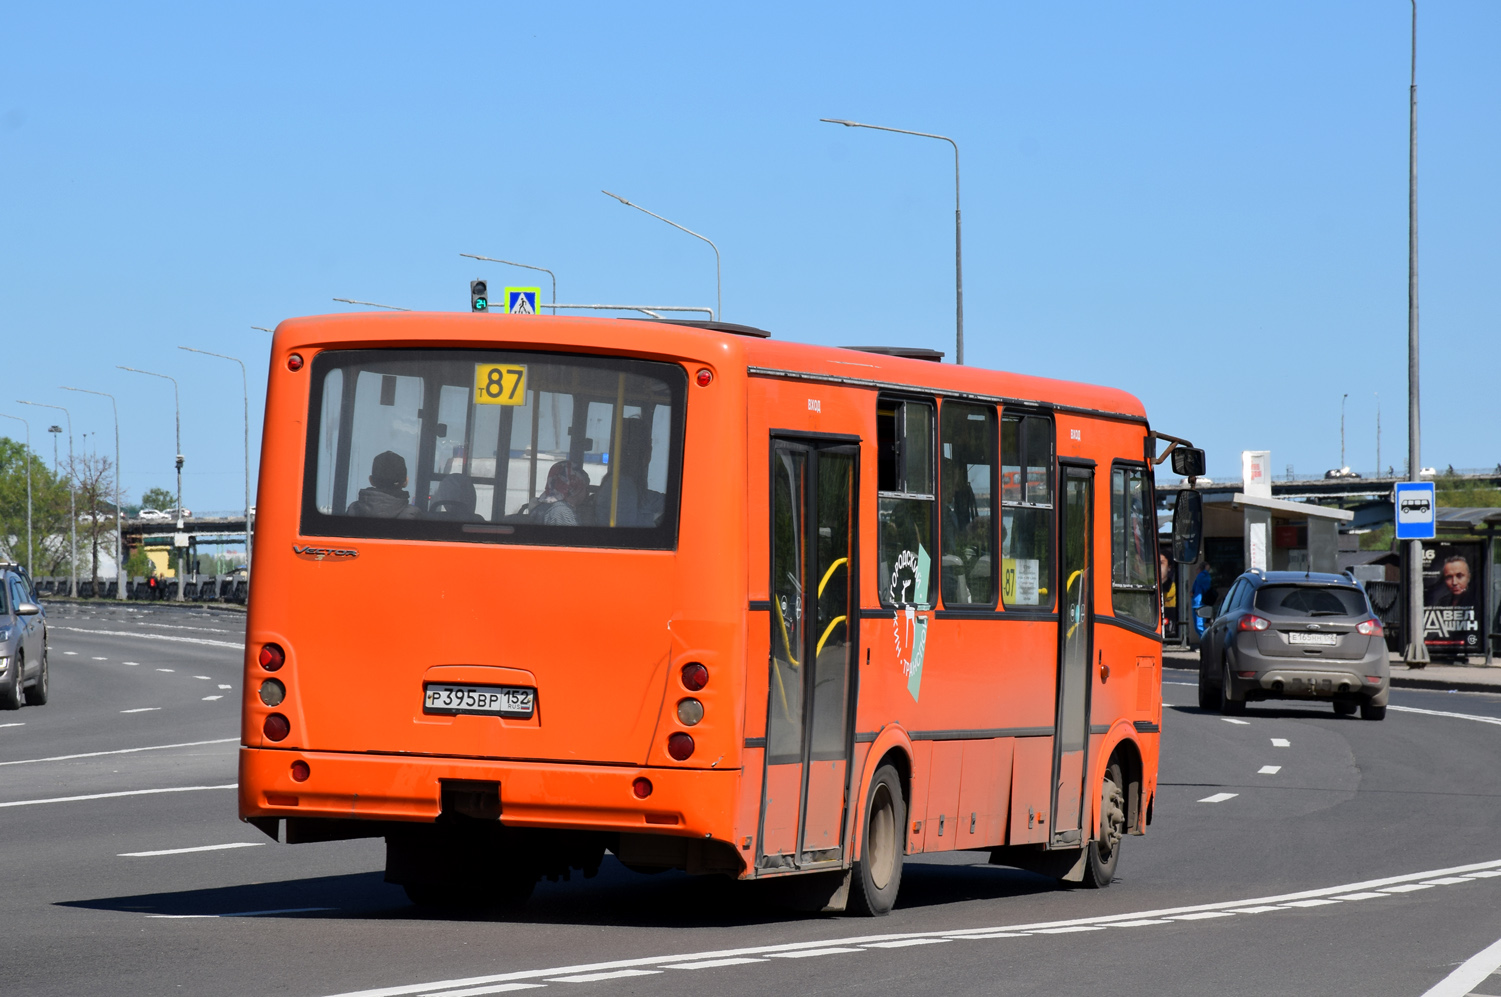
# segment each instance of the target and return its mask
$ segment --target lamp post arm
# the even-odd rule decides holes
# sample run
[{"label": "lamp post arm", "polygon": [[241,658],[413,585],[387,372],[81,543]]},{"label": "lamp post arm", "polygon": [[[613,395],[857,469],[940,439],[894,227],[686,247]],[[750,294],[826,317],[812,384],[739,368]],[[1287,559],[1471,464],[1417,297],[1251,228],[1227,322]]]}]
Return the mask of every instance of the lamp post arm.
[{"label": "lamp post arm", "polygon": [[242,398],[244,410],[245,495],[246,537],[246,560],[247,576],[251,565],[251,512],[249,475],[248,392],[248,375],[245,363],[234,357],[191,347],[179,346],[180,349],[231,361],[239,365],[242,375]]},{"label": "lamp post arm", "polygon": [[624,205],[632,207],[664,222],[684,232],[709,244],[715,253],[716,257],[716,280],[717,302],[716,314],[722,322],[722,276],[720,251],[715,243],[706,237],[643,207],[632,202],[625,198],[606,190],[601,190],[604,194],[615,199]]}]

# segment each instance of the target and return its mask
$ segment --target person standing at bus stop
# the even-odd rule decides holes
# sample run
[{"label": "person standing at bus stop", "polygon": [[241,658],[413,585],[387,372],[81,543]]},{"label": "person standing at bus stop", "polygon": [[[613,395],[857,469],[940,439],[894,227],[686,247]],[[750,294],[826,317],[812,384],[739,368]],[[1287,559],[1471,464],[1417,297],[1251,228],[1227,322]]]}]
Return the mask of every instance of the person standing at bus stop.
[{"label": "person standing at bus stop", "polygon": [[[1203,606],[1212,602],[1210,597],[1213,587],[1213,578],[1207,563],[1201,566],[1194,580],[1192,591],[1192,606],[1196,611]],[[1207,621],[1195,612],[1194,617],[1194,624],[1198,635],[1201,639],[1206,629]]]}]

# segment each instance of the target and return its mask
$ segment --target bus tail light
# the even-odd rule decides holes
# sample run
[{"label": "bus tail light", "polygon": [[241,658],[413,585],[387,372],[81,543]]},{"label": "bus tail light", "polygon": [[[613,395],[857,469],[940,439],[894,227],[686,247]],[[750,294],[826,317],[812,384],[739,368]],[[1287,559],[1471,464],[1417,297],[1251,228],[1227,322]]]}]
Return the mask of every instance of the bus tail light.
[{"label": "bus tail light", "polygon": [[633,782],[632,787],[633,795],[639,799],[645,799],[649,797],[654,789],[649,779],[642,777],[637,777]]},{"label": "bus tail light", "polygon": [[689,734],[682,732],[675,732],[668,737],[667,748],[669,754],[675,761],[686,761],[693,753],[695,746],[693,738]]},{"label": "bus tail light", "polygon": [[1243,631],[1264,631],[1269,628],[1270,622],[1266,619],[1249,613],[1241,617],[1238,624],[1238,630]]},{"label": "bus tail light", "polygon": [[304,782],[308,780],[310,776],[310,766],[305,760],[295,760],[290,767],[290,773],[293,780],[299,782]]},{"label": "bus tail light", "polygon": [[703,705],[699,700],[692,698],[686,698],[677,703],[677,716],[680,722],[686,726],[694,726],[702,720],[705,712]]},{"label": "bus tail light", "polygon": [[274,742],[279,742],[285,739],[290,733],[290,722],[283,714],[273,713],[267,716],[263,725],[263,731],[266,738]]},{"label": "bus tail light", "polygon": [[1356,628],[1358,633],[1370,636],[1384,636],[1384,629],[1382,623],[1376,619],[1371,619],[1359,623]]},{"label": "bus tail light", "polygon": [[275,707],[281,704],[285,698],[285,687],[282,682],[274,678],[270,678],[263,681],[259,689],[259,698],[267,707]]},{"label": "bus tail light", "polygon": [[273,672],[281,668],[285,660],[285,653],[279,645],[274,643],[267,643],[262,647],[258,657],[258,662],[263,669]]},{"label": "bus tail light", "polygon": [[700,368],[696,375],[696,383],[701,387],[707,387],[713,381],[713,374],[708,368]]},{"label": "bus tail light", "polygon": [[683,685],[690,691],[700,691],[706,686],[709,679],[708,669],[704,665],[695,662],[683,666],[681,673]]},{"label": "bus tail light", "polygon": [[287,367],[290,371],[295,372],[300,371],[304,364],[303,359],[300,354],[292,353],[287,360]]}]

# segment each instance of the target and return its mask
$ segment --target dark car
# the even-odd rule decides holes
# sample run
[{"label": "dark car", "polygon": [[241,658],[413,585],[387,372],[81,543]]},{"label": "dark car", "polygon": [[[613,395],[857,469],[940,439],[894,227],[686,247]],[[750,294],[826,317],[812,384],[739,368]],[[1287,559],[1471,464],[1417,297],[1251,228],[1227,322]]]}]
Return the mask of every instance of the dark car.
[{"label": "dark car", "polygon": [[24,569],[18,565],[0,561],[0,709],[19,709],[23,704],[44,705],[48,697],[47,635],[45,614],[36,600],[36,594]]},{"label": "dark car", "polygon": [[1382,625],[1364,590],[1347,575],[1316,573],[1251,571],[1237,578],[1217,607],[1198,610],[1209,621],[1200,648],[1199,705],[1231,715],[1244,712],[1247,702],[1275,699],[1330,701],[1338,715],[1349,716],[1359,710],[1363,719],[1380,721],[1385,716],[1390,684],[1389,660]]}]

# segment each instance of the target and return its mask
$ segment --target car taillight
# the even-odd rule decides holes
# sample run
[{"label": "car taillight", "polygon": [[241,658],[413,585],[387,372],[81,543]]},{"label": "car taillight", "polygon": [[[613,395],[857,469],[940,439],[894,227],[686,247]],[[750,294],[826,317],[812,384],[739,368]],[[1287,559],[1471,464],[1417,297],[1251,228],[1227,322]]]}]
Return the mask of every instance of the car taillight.
[{"label": "car taillight", "polygon": [[1374,685],[1380,685],[1383,681],[1381,676],[1377,675],[1368,675],[1364,677],[1368,683]]},{"label": "car taillight", "polygon": [[295,760],[290,767],[290,773],[293,780],[299,782],[304,782],[308,780],[310,776],[310,766],[306,761],[300,760]]},{"label": "car taillight", "polygon": [[263,669],[273,672],[281,668],[285,660],[285,655],[283,649],[275,643],[268,643],[263,646],[258,657],[258,662]]},{"label": "car taillight", "polygon": [[1380,621],[1375,619],[1371,619],[1359,623],[1356,628],[1358,633],[1370,636],[1384,636],[1384,629]]},{"label": "car taillight", "polygon": [[709,674],[706,667],[699,663],[691,663],[683,666],[681,673],[683,685],[690,691],[699,691],[707,685]]},{"label": "car taillight", "polygon": [[646,799],[651,795],[653,788],[652,784],[649,779],[642,777],[638,777],[633,782],[632,787],[633,795],[639,799]]},{"label": "car taillight", "polygon": [[669,754],[675,761],[686,761],[693,753],[695,746],[693,738],[689,734],[682,732],[675,732],[668,737],[667,748]]},{"label": "car taillight", "polygon": [[290,723],[284,715],[277,713],[272,713],[266,717],[263,727],[263,732],[267,739],[276,742],[284,740],[290,734]]},{"label": "car taillight", "polygon": [[1267,619],[1251,614],[1246,614],[1239,619],[1238,630],[1245,631],[1264,631],[1269,628],[1270,623]]}]

